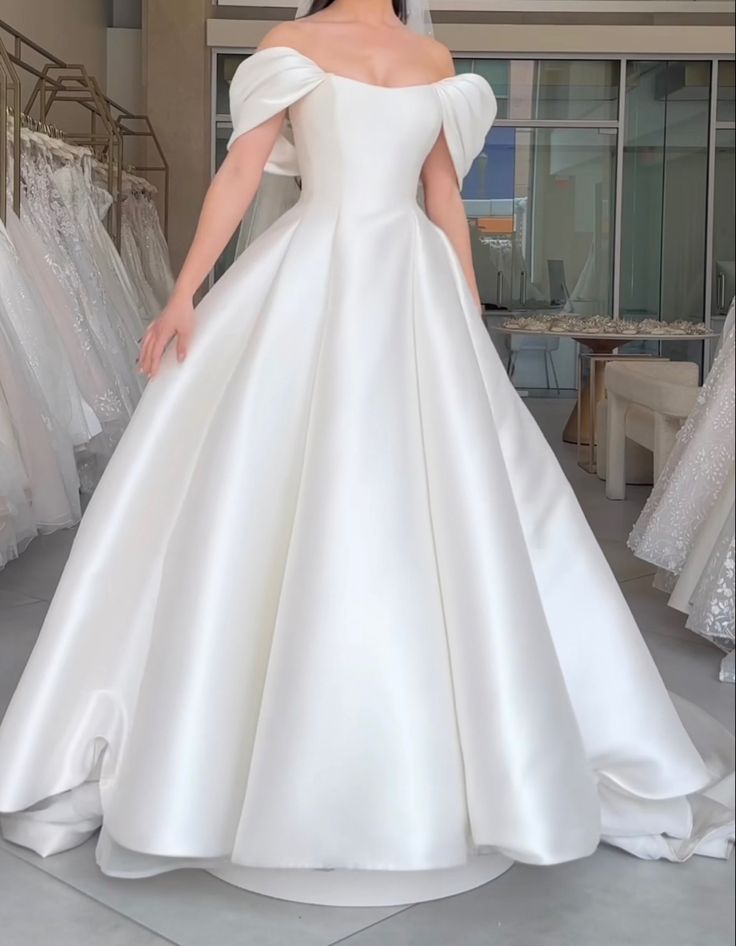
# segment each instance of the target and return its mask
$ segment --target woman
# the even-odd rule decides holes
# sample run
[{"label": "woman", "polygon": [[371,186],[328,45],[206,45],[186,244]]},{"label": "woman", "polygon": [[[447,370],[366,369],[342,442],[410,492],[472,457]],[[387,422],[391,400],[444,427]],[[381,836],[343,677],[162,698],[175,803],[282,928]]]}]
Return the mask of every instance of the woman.
[{"label": "woman", "polygon": [[[454,76],[448,51],[402,25],[400,0],[335,0],[304,21],[277,27],[233,79],[231,153],[207,195],[200,224],[171,302],[142,344],[141,369],[154,378],[87,512],[42,634],[0,732],[0,808],[6,837],[47,854],[81,842],[102,823],[97,859],[108,874],[138,876],[184,866],[204,866],[235,883],[284,896],[330,902],[404,902],[453,892],[498,874],[512,859],[550,864],[591,854],[602,838],[645,857],[686,858],[695,851],[726,856],[732,815],[720,785],[731,766],[731,741],[714,722],[691,708],[694,736],[706,744],[706,762],[681,723],[618,588],[553,455],[508,380],[482,324],[459,187],[495,116],[494,94],[479,75]],[[301,198],[238,261],[194,313],[192,299],[256,193],[263,169],[301,178]],[[416,204],[420,176],[428,215]],[[295,143],[282,134],[287,110]]]}]

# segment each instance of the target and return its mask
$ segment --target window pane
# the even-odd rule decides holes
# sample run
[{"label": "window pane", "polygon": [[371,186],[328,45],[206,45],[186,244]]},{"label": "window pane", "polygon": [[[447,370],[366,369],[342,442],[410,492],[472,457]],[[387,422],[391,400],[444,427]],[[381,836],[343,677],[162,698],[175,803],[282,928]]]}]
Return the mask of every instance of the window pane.
[{"label": "window pane", "polygon": [[610,61],[524,60],[460,59],[456,64],[458,72],[476,72],[486,77],[494,89],[499,103],[499,118],[572,121],[576,120],[603,121],[616,120],[618,112],[619,63]]},{"label": "window pane", "polygon": [[510,62],[506,60],[486,59],[462,59],[455,59],[455,68],[458,73],[465,73],[474,72],[485,77],[493,89],[498,103],[498,118],[504,119],[508,117],[509,75]]},{"label": "window pane", "polygon": [[720,61],[718,65],[718,87],[717,118],[718,122],[734,122],[736,118],[735,98],[736,70],[736,64],[732,61]]},{"label": "window pane", "polygon": [[512,118],[531,118],[553,120],[616,120],[618,110],[619,64],[607,61],[571,61],[551,60],[534,63],[515,62],[512,71]]},{"label": "window pane", "polygon": [[248,55],[224,53],[217,55],[216,108],[217,115],[229,115],[229,90],[232,79],[237,68]]},{"label": "window pane", "polygon": [[659,317],[667,321],[682,319],[700,321],[703,317],[704,269],[710,64],[705,62],[638,62],[628,64],[624,159],[622,242],[622,314],[634,318]]},{"label": "window pane", "polygon": [[[564,309],[585,314],[607,314],[611,312],[613,195],[615,183],[616,134],[610,130],[494,127],[490,132],[483,153],[477,158],[462,191],[470,223],[474,262],[483,304],[503,311]],[[522,386],[544,387],[546,368],[542,351],[520,353],[514,380]],[[555,339],[553,358],[563,388],[575,388],[575,359],[573,343]]]},{"label": "window pane", "polygon": [[736,216],[736,202],[734,193],[736,174],[735,152],[736,132],[732,129],[718,129],[716,140],[715,169],[714,230],[714,248],[715,264],[713,313],[717,318],[725,316],[731,300],[736,292],[736,262],[734,224]]}]

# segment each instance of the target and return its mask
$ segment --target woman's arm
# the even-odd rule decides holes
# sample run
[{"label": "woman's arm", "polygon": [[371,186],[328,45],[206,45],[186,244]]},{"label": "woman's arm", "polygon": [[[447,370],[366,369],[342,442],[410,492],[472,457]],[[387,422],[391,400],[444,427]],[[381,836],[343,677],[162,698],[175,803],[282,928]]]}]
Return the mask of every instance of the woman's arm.
[{"label": "woman's arm", "polygon": [[456,252],[479,312],[483,310],[473,266],[469,229],[456,174],[444,134],[441,134],[435,146],[425,162],[422,177],[427,215],[445,233]]},{"label": "woman's arm", "polygon": [[194,295],[220,256],[245,214],[258,189],[265,164],[282,127],[285,113],[280,113],[239,137],[233,144],[225,161],[212,182],[206,195],[193,241],[168,304],[160,316],[152,323],[143,339],[139,360],[139,371],[152,377],[156,374],[164,351],[173,338],[177,337],[177,356],[182,362],[188,353],[194,322]]}]

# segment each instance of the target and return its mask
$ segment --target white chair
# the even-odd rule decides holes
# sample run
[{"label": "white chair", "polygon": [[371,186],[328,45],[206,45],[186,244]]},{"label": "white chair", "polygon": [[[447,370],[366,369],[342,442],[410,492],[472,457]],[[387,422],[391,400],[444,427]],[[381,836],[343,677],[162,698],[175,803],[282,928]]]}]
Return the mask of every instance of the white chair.
[{"label": "white chair", "polygon": [[628,362],[621,364],[607,364],[605,380],[607,391],[606,494],[609,499],[622,500],[626,494],[626,440],[630,440],[653,453],[653,476],[656,481],[674,445],[677,433],[692,409],[698,394],[699,367],[695,364],[684,362]]},{"label": "white chair", "polygon": [[[625,472],[627,485],[652,485],[654,480],[653,471],[653,456],[651,451],[627,437],[625,443]],[[596,423],[597,441],[595,454],[596,472],[599,479],[605,482],[607,474],[607,437],[608,403],[607,397],[598,402],[596,410]],[[632,411],[636,409],[632,405]]]}]

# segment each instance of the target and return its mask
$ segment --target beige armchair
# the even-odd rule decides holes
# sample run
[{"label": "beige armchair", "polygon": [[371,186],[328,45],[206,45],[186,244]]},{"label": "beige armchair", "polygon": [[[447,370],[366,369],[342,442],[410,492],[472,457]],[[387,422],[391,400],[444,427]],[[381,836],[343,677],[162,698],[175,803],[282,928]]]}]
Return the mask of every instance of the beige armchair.
[{"label": "beige armchair", "polygon": [[651,452],[652,456],[655,483],[674,445],[677,433],[692,409],[698,394],[699,369],[697,364],[684,362],[648,362],[642,361],[607,365],[605,378],[607,391],[606,492],[608,499],[624,500],[626,492],[626,443],[627,439]]}]

